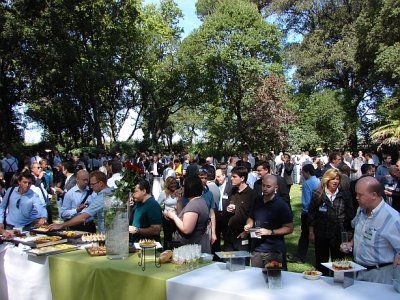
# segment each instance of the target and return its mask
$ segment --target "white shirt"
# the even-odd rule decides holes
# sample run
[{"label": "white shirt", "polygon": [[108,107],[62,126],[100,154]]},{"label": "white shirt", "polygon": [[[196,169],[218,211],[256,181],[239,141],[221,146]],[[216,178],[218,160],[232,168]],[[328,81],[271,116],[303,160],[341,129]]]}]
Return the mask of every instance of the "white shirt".
[{"label": "white shirt", "polygon": [[225,178],[224,182],[219,186],[220,192],[220,194],[218,206],[218,211],[223,211],[223,199],[227,199],[228,197],[228,195],[224,193],[227,182],[227,178]]},{"label": "white shirt", "polygon": [[339,189],[335,189],[337,190],[332,194],[326,187],[325,189],[325,193],[330,201],[333,203],[336,198],[337,195],[339,191]]},{"label": "white shirt", "polygon": [[116,173],[112,175],[107,181],[107,186],[111,188],[117,188],[116,181],[120,181],[121,180],[123,176],[119,173]]}]

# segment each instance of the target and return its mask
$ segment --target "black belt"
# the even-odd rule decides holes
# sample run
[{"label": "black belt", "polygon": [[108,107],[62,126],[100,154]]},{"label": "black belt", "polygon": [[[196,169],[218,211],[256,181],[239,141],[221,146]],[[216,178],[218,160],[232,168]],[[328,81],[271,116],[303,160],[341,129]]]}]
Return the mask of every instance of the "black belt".
[{"label": "black belt", "polygon": [[367,266],[362,266],[364,267],[368,270],[378,269],[384,267],[388,266],[393,264],[393,262],[388,262],[390,263],[375,264],[377,265]]}]

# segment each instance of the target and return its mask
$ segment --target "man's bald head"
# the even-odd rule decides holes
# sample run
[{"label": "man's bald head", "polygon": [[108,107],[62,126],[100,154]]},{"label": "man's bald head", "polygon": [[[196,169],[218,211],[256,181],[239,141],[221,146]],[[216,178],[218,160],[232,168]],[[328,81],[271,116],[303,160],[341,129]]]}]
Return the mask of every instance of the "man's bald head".
[{"label": "man's bald head", "polygon": [[380,182],[374,177],[370,176],[366,176],[359,179],[356,185],[356,187],[359,185],[363,188],[367,190],[369,192],[373,192],[377,193],[378,196],[382,196],[382,186]]},{"label": "man's bald head", "polygon": [[399,177],[399,170],[397,166],[395,165],[391,165],[388,170],[389,170],[389,174],[395,177]]},{"label": "man's bald head", "polygon": [[356,197],[360,207],[372,210],[377,207],[382,200],[383,189],[381,184],[376,178],[369,176],[361,177],[358,181],[355,188],[357,196]]},{"label": "man's bald head", "polygon": [[268,200],[272,199],[277,190],[278,187],[277,182],[277,176],[273,175],[267,175],[263,177],[262,182],[262,189],[264,197],[264,201],[268,201]]},{"label": "man's bald head", "polygon": [[264,176],[262,180],[264,184],[265,183],[267,182],[274,185],[277,185],[277,177],[274,175],[269,174],[269,175]]},{"label": "man's bald head", "polygon": [[83,169],[78,171],[76,176],[77,180],[77,184],[78,186],[81,190],[85,189],[88,185],[89,181],[89,172]]}]

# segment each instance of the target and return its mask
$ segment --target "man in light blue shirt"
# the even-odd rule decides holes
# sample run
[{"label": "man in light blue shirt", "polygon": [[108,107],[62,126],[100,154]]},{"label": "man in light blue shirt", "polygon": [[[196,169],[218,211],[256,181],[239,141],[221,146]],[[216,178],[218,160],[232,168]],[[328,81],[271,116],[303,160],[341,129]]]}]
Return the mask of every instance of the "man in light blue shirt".
[{"label": "man in light blue shirt", "polygon": [[[50,230],[58,230],[84,223],[88,219],[97,215],[103,215],[104,201],[105,196],[113,191],[107,186],[107,176],[103,172],[99,171],[92,171],[89,176],[89,184],[93,191],[96,193],[88,207],[86,207],[78,214],[71,219],[61,224],[51,224],[49,227]],[[99,226],[99,231],[104,231],[104,219],[100,218],[98,226]]]},{"label": "man in light blue shirt", "polygon": [[377,179],[369,176],[358,179],[356,187],[357,200],[359,204],[359,208],[356,216],[351,223],[355,229],[353,240],[347,243],[341,243],[341,251],[347,253],[354,249],[353,254],[355,262],[365,267],[367,269],[357,273],[357,280],[361,280],[380,283],[392,284],[394,266],[400,266],[400,217],[399,213],[387,204],[382,197],[382,190],[381,185]]},{"label": "man in light blue shirt", "polygon": [[81,212],[88,204],[82,203],[83,200],[88,201],[88,197],[86,197],[90,191],[88,186],[89,182],[89,173],[85,170],[81,170],[77,172],[77,184],[72,188],[65,194],[61,208],[61,216],[63,220],[68,220],[74,217],[76,214]]},{"label": "man in light blue shirt", "polygon": [[[45,224],[47,216],[46,208],[42,205],[41,201],[37,194],[30,189],[31,186],[34,179],[33,175],[28,172],[19,175],[18,180],[18,186],[14,188],[10,187],[7,191],[0,205],[0,234],[2,234],[6,237],[11,237],[16,232],[13,230],[8,230],[6,229],[20,228],[32,225],[41,225]],[[4,216],[6,221],[7,227],[4,223]]]},{"label": "man in light blue shirt", "polygon": [[389,172],[389,168],[391,165],[392,160],[391,155],[385,154],[383,154],[382,159],[382,164],[378,166],[375,173],[375,177],[379,180],[384,177],[390,175]]},{"label": "man in light blue shirt", "polygon": [[302,167],[302,174],[305,180],[302,186],[302,202],[301,225],[301,234],[298,243],[298,249],[296,254],[292,255],[288,255],[288,262],[304,263],[305,261],[309,243],[309,235],[308,212],[309,206],[312,199],[313,192],[318,188],[320,184],[320,180],[315,176],[315,170],[313,164],[307,164]]}]

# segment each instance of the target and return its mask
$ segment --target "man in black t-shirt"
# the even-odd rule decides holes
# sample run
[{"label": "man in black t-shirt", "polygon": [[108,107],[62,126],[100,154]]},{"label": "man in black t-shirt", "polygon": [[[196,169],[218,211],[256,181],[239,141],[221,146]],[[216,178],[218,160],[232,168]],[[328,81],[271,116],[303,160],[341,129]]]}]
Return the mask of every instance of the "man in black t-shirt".
[{"label": "man in black t-shirt", "polygon": [[251,239],[251,248],[253,252],[253,256],[251,260],[253,267],[259,267],[264,268],[266,262],[270,261],[276,253],[281,253],[283,268],[287,270],[286,261],[286,249],[284,236],[293,232],[293,215],[287,203],[275,194],[278,188],[277,177],[273,175],[265,175],[262,180],[263,196],[256,199],[251,215],[243,229],[248,232],[251,228],[256,227],[255,237]]}]

